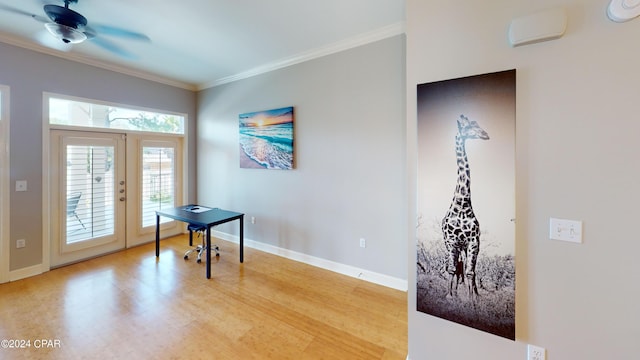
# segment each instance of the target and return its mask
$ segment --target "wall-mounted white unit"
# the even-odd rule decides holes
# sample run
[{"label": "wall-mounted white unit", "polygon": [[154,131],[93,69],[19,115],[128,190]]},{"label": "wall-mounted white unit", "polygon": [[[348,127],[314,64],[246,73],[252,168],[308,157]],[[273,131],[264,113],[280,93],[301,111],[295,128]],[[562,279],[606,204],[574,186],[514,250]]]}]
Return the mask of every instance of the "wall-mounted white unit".
[{"label": "wall-mounted white unit", "polygon": [[509,27],[508,36],[510,43],[513,47],[549,40],[560,38],[566,30],[567,18],[565,9],[561,8],[556,8],[513,19]]}]

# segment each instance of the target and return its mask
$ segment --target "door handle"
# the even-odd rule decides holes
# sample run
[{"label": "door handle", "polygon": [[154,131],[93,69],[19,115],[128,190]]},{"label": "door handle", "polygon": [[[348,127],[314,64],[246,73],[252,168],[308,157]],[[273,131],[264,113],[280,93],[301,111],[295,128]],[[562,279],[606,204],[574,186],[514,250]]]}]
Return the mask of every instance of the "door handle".
[{"label": "door handle", "polygon": [[126,198],[124,197],[120,197],[119,200],[121,201],[125,201]]}]

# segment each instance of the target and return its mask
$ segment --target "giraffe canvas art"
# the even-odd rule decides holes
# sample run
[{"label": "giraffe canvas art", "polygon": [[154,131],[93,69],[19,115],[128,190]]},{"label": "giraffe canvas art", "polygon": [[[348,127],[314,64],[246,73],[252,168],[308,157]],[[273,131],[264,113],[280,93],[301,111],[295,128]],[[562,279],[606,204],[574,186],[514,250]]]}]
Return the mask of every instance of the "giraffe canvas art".
[{"label": "giraffe canvas art", "polygon": [[417,252],[416,281],[418,311],[510,339],[515,339],[515,76],[515,70],[498,72],[417,85],[418,129],[418,158],[416,248]]},{"label": "giraffe canvas art", "polygon": [[[464,275],[467,279],[468,295],[472,301],[478,294],[476,279],[476,264],[480,248],[480,227],[479,222],[474,213],[471,200],[471,181],[470,171],[465,144],[468,139],[477,139],[488,140],[489,136],[476,122],[462,115],[457,119],[458,132],[456,136],[456,157],[458,178],[452,202],[442,222],[442,231],[447,252],[446,269],[450,276],[448,292],[448,296],[453,296],[458,284]],[[456,288],[452,286],[456,281]]]}]

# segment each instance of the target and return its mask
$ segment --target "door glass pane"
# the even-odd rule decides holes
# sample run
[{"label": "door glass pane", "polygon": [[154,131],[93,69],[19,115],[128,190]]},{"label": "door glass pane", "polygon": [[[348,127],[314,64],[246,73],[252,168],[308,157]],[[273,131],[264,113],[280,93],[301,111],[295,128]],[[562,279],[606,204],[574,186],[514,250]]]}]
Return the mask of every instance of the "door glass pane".
[{"label": "door glass pane", "polygon": [[66,164],[67,168],[66,175],[66,206],[67,210],[66,229],[66,243],[70,244],[95,238],[114,234],[114,171],[113,162],[114,146],[109,146],[66,145]]},{"label": "door glass pane", "polygon": [[[163,209],[175,207],[175,179],[174,148],[168,147],[142,147],[142,171],[143,175],[141,180],[142,196],[142,227],[154,226],[156,221],[156,216],[155,211]],[[171,221],[171,219],[161,217],[161,222],[166,222]]]}]

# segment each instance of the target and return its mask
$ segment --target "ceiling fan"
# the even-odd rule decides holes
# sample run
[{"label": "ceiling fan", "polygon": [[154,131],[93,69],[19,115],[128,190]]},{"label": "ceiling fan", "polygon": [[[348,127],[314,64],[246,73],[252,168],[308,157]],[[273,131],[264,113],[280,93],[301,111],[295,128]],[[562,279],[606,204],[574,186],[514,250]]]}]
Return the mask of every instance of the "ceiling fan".
[{"label": "ceiling fan", "polygon": [[0,4],[0,9],[19,14],[28,16],[38,21],[43,23],[48,32],[65,44],[76,44],[84,42],[86,40],[90,40],[97,45],[113,53],[126,58],[134,58],[136,57],[132,54],[100,36],[105,35],[121,37],[146,42],[150,41],[149,37],[143,34],[116,27],[103,25],[93,24],[90,27],[88,20],[81,14],[69,8],[69,4],[76,4],[79,0],[63,0],[64,6],[52,4],[44,4],[43,9],[46,17],[34,14],[9,6]]}]

